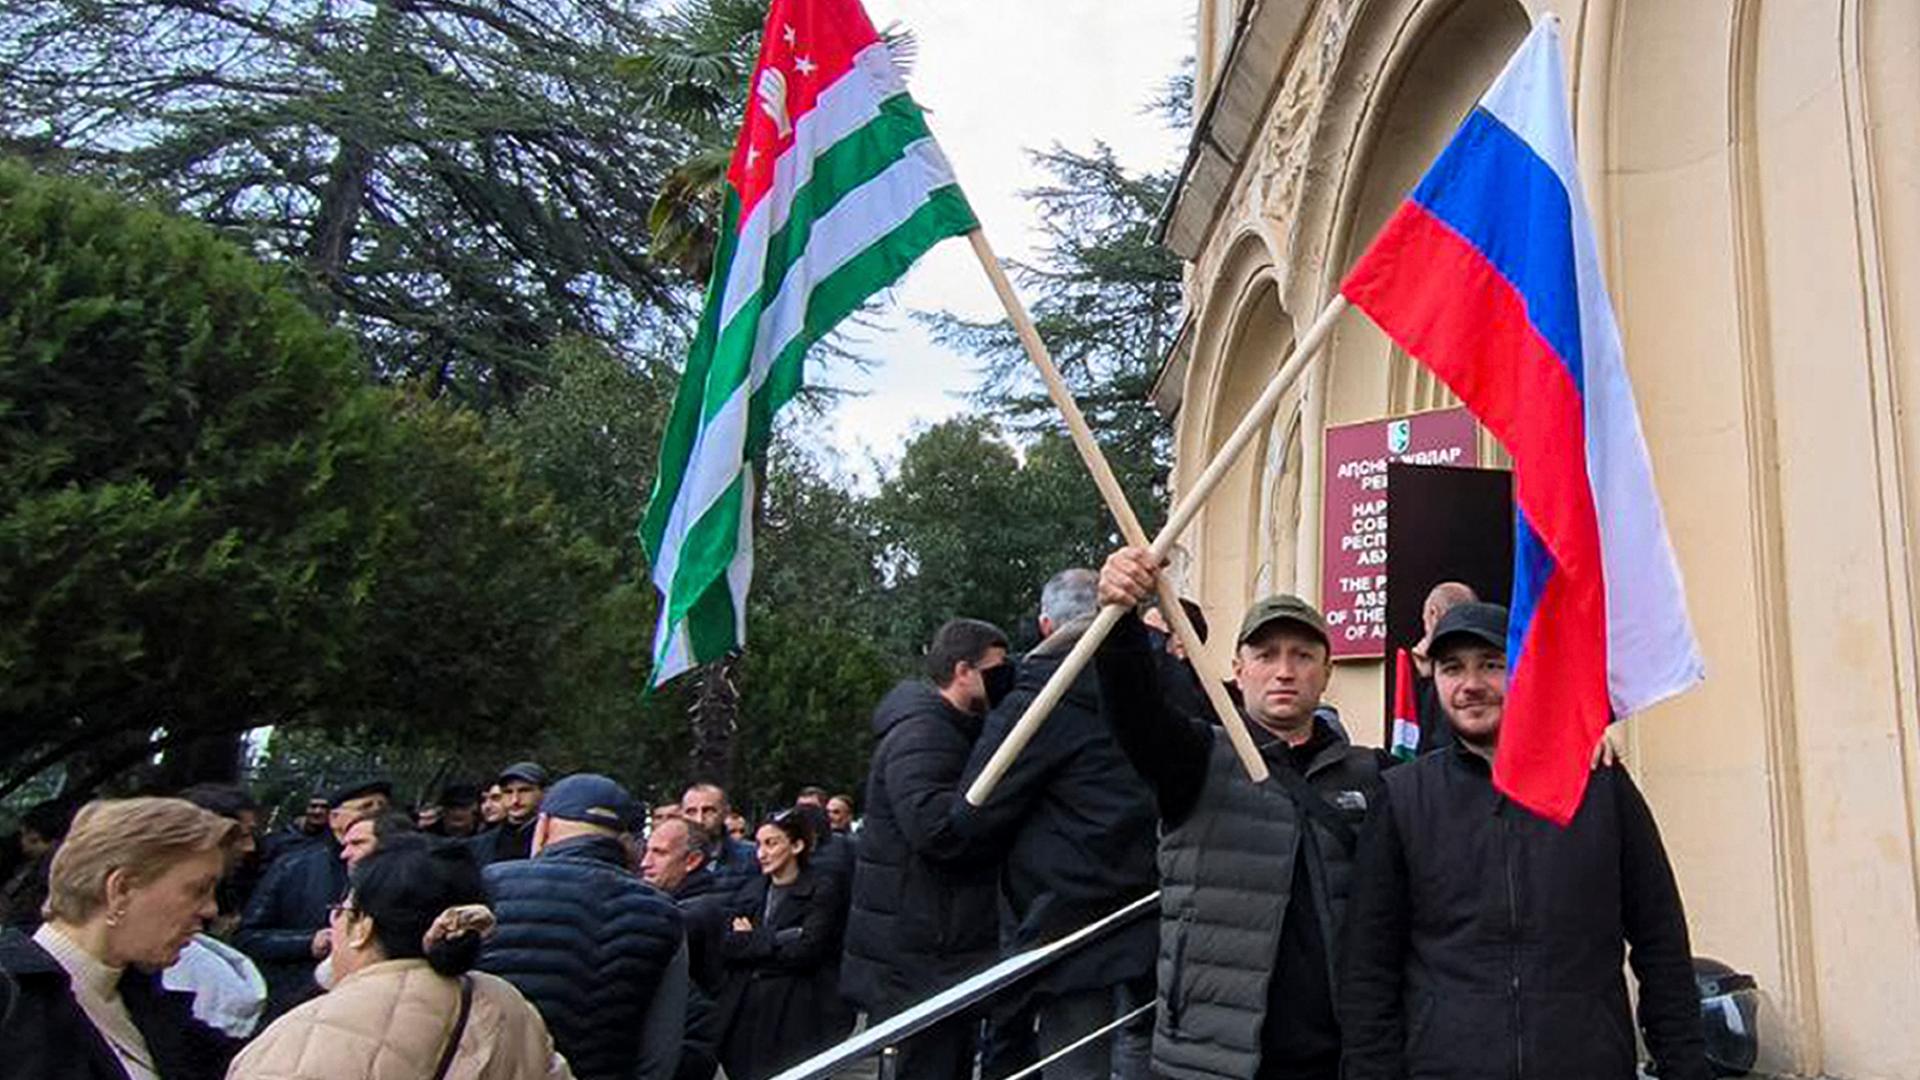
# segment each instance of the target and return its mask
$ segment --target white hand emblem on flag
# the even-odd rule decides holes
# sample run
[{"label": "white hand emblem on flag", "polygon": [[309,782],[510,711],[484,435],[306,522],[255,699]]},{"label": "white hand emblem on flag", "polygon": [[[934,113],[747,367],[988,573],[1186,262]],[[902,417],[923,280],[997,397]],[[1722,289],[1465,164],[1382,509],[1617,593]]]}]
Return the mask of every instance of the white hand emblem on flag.
[{"label": "white hand emblem on flag", "polygon": [[[656,686],[693,666],[719,659],[745,643],[747,590],[752,576],[753,462],[762,459],[772,437],[774,414],[803,386],[806,351],[875,294],[891,286],[919,256],[941,239],[978,229],[976,220],[858,0],[772,0],[757,66],[748,83],[746,118],[731,161],[711,283],[662,442],[660,467],[639,533],[661,598],[652,677]],[[809,44],[798,84],[787,66],[800,64],[791,47],[802,38]],[[773,122],[778,137],[768,140],[758,114]]]},{"label": "white hand emblem on flag", "polygon": [[758,94],[762,109],[776,125],[777,133],[781,139],[788,138],[793,130],[789,117],[787,100],[788,92],[783,72],[775,68],[769,67],[764,69],[758,87]]}]

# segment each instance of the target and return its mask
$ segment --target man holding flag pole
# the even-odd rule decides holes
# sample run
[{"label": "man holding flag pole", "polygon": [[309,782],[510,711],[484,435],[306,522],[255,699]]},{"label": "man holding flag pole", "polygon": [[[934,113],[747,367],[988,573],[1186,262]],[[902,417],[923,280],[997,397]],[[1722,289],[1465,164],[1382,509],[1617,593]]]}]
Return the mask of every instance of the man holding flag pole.
[{"label": "man holding flag pole", "polygon": [[[1037,367],[1104,499],[1130,543],[1145,543],[1146,536],[1000,265],[886,48],[858,0],[774,0],[770,7],[747,110],[730,165],[722,231],[705,305],[664,435],[658,476],[639,532],[660,597],[651,682],[656,686],[745,645],[746,593],[752,574],[753,461],[765,455],[775,413],[802,387],[805,352],[943,238],[965,235]],[[1175,594],[1164,594],[1172,629],[1212,687],[1208,696],[1244,767],[1257,778],[1265,768]],[[1037,707],[1042,716],[1060,696],[1055,691]]]},{"label": "man holding flag pole", "polygon": [[[660,470],[640,532],[661,597],[652,678],[656,686],[702,663],[718,660],[746,643],[746,593],[752,574],[753,461],[765,454],[775,412],[800,389],[806,350],[942,239],[966,234],[1125,537],[1143,545],[1147,538],[971,212],[919,109],[907,94],[890,54],[857,0],[773,0],[751,82],[748,109],[730,166],[724,221],[707,299],[663,440]],[[1194,658],[1215,711],[1247,773],[1264,779],[1266,767],[1179,601],[1169,588],[1162,593],[1174,634]],[[921,774],[917,790],[957,789],[962,753],[949,774]],[[950,1054],[940,1065],[964,1072],[971,1054]]]},{"label": "man holding flag pole", "polygon": [[[1695,685],[1702,669],[1652,480],[1573,155],[1556,18],[1544,17],[1248,413],[1259,424],[1319,347],[1327,325],[1351,302],[1442,379],[1513,455],[1516,515],[1514,610],[1470,602],[1450,611],[1433,633],[1442,702],[1461,744],[1390,772],[1352,872],[1319,885],[1349,960],[1335,969],[1347,1077],[1633,1077],[1635,1053],[1622,966],[1628,944],[1641,987],[1641,1024],[1662,1076],[1706,1076],[1682,905],[1650,815],[1622,770],[1592,766],[1607,723]],[[1261,1000],[1288,961],[1284,939],[1249,955],[1247,929],[1272,921],[1271,910],[1245,903],[1251,826],[1264,815],[1274,822],[1260,851],[1293,850],[1266,867],[1298,865],[1304,832],[1272,784],[1249,784],[1214,759],[1195,797],[1197,809],[1162,840],[1163,940],[1155,1071],[1173,1077],[1267,1075],[1289,1038]],[[1240,448],[1237,429],[1175,510],[1155,545],[1115,552],[1102,574],[1102,602],[1125,609],[1145,598],[1172,541]],[[1141,663],[1120,640],[1099,652],[1104,688]],[[1274,873],[1264,888],[1287,898],[1286,873]],[[1293,797],[1300,811],[1319,809],[1310,789]],[[1298,1005],[1278,1023],[1299,1026]]]},{"label": "man holding flag pole", "polygon": [[[1157,591],[1189,655],[1207,657],[1158,569],[1179,536],[1320,349],[1351,302],[1452,388],[1515,458],[1517,542],[1513,628],[1506,645],[1514,677],[1490,780],[1503,795],[1560,827],[1574,822],[1584,800],[1590,756],[1607,723],[1697,683],[1700,670],[1573,164],[1555,19],[1544,18],[1437,164],[1312,325],[1149,544],[977,228],[948,167],[857,0],[775,0],[732,168],[725,229],[704,314],[666,435],[660,476],[641,531],[662,597],[654,670],[656,684],[743,643],[745,592],[751,573],[752,458],[765,451],[774,412],[799,388],[804,351],[939,239],[968,233],[1129,543],[1102,575],[1103,609],[966,794],[979,806],[1057,700],[1135,603]],[[1250,790],[1269,811],[1284,802],[1296,807],[1296,844],[1335,828],[1348,794],[1366,801],[1365,785],[1315,795],[1289,769],[1271,778],[1242,717],[1223,700],[1217,675],[1201,672],[1233,753],[1212,756],[1202,787],[1230,803]],[[1168,941],[1178,970],[1193,910],[1164,912],[1161,1021],[1169,1043],[1233,1047],[1221,1072],[1205,1052],[1164,1071],[1173,1076],[1262,1075],[1263,1008],[1181,1028],[1182,1001],[1169,1000]],[[1338,941],[1344,882],[1306,882],[1326,914],[1326,943]],[[1269,986],[1267,958],[1254,956],[1249,993]],[[1312,627],[1311,608],[1289,597],[1292,622]],[[1203,857],[1213,828],[1203,821],[1195,851]]]}]

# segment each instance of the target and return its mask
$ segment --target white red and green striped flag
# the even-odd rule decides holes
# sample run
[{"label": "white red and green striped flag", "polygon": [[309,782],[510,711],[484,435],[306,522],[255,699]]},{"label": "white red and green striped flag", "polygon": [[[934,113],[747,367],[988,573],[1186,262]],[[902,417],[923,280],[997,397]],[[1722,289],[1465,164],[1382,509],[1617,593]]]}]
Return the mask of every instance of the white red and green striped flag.
[{"label": "white red and green striped flag", "polygon": [[940,240],[972,231],[978,224],[885,46],[857,0],[773,0],[750,88],[748,110],[732,158],[722,234],[702,316],[663,439],[658,476],[640,531],[662,601],[654,644],[653,685],[744,645],[746,595],[752,572],[753,461],[767,449],[774,413],[801,388],[806,351]]},{"label": "white red and green striped flag", "polygon": [[1413,663],[1407,648],[1397,648],[1395,655],[1395,692],[1390,749],[1393,756],[1403,761],[1411,760],[1417,755],[1421,735]]}]

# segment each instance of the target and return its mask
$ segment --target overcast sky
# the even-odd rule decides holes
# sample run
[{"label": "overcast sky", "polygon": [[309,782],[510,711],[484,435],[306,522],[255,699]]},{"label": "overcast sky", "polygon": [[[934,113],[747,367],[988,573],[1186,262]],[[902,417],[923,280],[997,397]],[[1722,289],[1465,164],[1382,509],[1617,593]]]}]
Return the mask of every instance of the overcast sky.
[{"label": "overcast sky", "polygon": [[[910,83],[989,237],[1003,257],[1028,258],[1036,242],[1035,215],[1017,193],[1044,180],[1024,154],[1058,142],[1077,150],[1105,140],[1128,167],[1138,170],[1168,168],[1185,152],[1182,138],[1142,109],[1193,50],[1193,0],[865,0],[877,27],[897,21],[913,31],[920,47]],[[964,240],[941,243],[911,271],[861,351],[880,361],[869,374],[830,368],[823,380],[868,392],[837,405],[824,440],[840,450],[847,471],[870,480],[869,458],[891,461],[914,430],[965,409],[961,396],[978,382],[973,360],[935,346],[906,313],[947,309],[975,318],[998,317],[1001,308]]]}]

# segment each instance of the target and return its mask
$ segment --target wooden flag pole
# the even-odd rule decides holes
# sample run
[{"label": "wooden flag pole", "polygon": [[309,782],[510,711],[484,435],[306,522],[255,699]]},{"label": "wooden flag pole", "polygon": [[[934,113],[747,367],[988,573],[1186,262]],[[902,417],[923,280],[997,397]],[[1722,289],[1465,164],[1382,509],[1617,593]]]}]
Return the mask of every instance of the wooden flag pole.
[{"label": "wooden flag pole", "polygon": [[[1066,422],[1072,440],[1129,546],[1144,547],[1150,543],[1140,522],[1022,302],[982,231],[977,229],[967,236],[1021,341]],[[1160,607],[1195,668],[1212,707],[1250,778],[1257,783],[1268,779],[1268,770],[1242,717],[1225,689],[1225,677],[1212,653],[1207,651],[1186,613],[1173,582],[1161,574],[1156,579]]]},{"label": "wooden flag pole", "polygon": [[[1187,495],[1177,504],[1149,550],[1164,562],[1178,539],[1236,461],[1270,420],[1280,401],[1321,350],[1348,304],[1344,296],[1337,294],[1322,311],[1194,483]],[[1003,742],[965,795],[971,805],[983,805],[1005,772],[1123,614],[1123,605],[1105,606]]]}]

